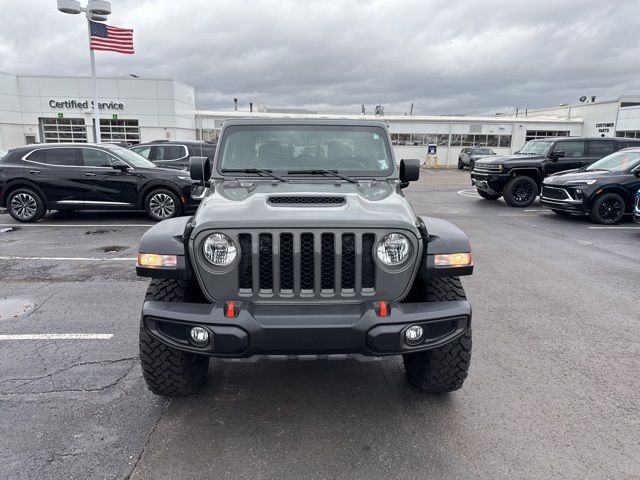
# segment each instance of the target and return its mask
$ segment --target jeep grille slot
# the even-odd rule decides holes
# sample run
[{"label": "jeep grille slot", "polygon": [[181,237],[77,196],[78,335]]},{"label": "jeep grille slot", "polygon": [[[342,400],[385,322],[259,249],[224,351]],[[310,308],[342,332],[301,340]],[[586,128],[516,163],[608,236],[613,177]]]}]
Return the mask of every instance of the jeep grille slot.
[{"label": "jeep grille slot", "polygon": [[301,235],[300,246],[300,283],[302,291],[313,291],[314,287],[314,239],[312,233],[304,233]]},{"label": "jeep grille slot", "polygon": [[239,242],[241,253],[239,264],[239,287],[241,291],[246,290],[250,291],[252,288],[252,278],[253,274],[252,270],[251,249],[251,235],[244,233],[239,235]]},{"label": "jeep grille slot", "polygon": [[294,206],[317,205],[326,205],[337,206],[345,203],[345,198],[338,196],[271,196],[268,201],[270,204],[279,205]]},{"label": "jeep grille slot", "polygon": [[259,235],[259,287],[261,291],[273,291],[273,254],[272,235],[263,233]]},{"label": "jeep grille slot", "polygon": [[333,233],[323,233],[321,237],[321,289],[324,291],[334,291],[335,273],[335,238]]},{"label": "jeep grille slot", "polygon": [[362,289],[371,289],[375,288],[375,264],[373,256],[373,250],[375,242],[375,235],[368,233],[363,235],[362,248]]},{"label": "jeep grille slot", "polygon": [[294,287],[294,259],[293,236],[291,233],[282,233],[280,236],[280,287],[282,291],[288,291],[292,292]]},{"label": "jeep grille slot", "polygon": [[356,258],[354,234],[350,233],[342,234],[342,267],[341,265],[342,281],[341,288],[348,291],[355,289],[355,262]]},{"label": "jeep grille slot", "polygon": [[370,296],[375,294],[376,288],[377,265],[374,258],[374,249],[377,235],[373,233],[313,232],[303,232],[255,233],[239,233],[237,238],[241,250],[238,265],[238,292],[242,297],[253,296],[260,298],[332,298],[337,297],[350,298],[360,295]]}]

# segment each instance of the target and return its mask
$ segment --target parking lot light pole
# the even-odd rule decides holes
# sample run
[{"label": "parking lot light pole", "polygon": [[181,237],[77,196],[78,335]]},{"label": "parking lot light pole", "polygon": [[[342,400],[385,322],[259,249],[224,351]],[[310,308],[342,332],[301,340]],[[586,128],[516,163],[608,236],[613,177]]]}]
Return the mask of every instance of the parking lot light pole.
[{"label": "parking lot light pole", "polygon": [[67,14],[77,14],[84,12],[86,16],[87,23],[90,57],[93,94],[94,143],[101,143],[97,87],[95,64],[95,54],[91,47],[91,21],[105,21],[111,12],[111,5],[109,1],[103,0],[89,0],[86,7],[82,7],[79,1],[75,0],[57,0],[58,10]]}]

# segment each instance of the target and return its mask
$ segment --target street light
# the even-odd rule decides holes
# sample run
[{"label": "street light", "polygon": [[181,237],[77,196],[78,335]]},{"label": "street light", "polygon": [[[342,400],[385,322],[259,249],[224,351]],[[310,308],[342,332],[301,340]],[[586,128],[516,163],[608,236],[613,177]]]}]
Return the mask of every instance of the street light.
[{"label": "street light", "polygon": [[[86,7],[82,7],[78,0],[57,0],[58,10],[63,13],[70,14],[79,14],[84,11],[87,19],[87,24],[89,40],[89,47],[91,44],[91,34],[90,21],[105,21],[111,12],[111,3],[106,0],[88,0]],[[98,102],[97,88],[95,68],[95,55],[90,46],[91,74],[92,72],[93,94],[94,98],[93,103],[94,131],[94,139],[96,143],[100,143],[101,139],[100,130]]]}]

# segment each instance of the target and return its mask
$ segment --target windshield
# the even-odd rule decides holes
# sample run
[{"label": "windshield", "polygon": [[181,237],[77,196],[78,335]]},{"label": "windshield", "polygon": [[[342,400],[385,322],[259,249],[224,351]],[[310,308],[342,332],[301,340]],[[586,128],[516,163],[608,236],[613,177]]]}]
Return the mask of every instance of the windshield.
[{"label": "windshield", "polygon": [[[265,169],[281,175],[310,170],[332,170],[353,176],[386,176],[392,173],[393,167],[386,133],[383,128],[375,126],[278,125],[277,125],[239,125],[226,128],[220,146],[220,150],[217,168],[221,173],[226,170]],[[256,175],[252,171],[243,174]]]},{"label": "windshield", "polygon": [[157,166],[153,163],[136,153],[123,147],[111,145],[102,145],[107,149],[118,156],[131,166],[135,168],[156,168]]},{"label": "windshield", "polygon": [[471,153],[474,155],[495,155],[495,152],[488,148],[474,148]]},{"label": "windshield", "polygon": [[537,140],[532,140],[528,142],[520,149],[519,153],[524,154],[532,154],[546,156],[549,152],[553,144],[553,141]]},{"label": "windshield", "polygon": [[614,172],[621,172],[628,171],[640,165],[640,152],[636,151],[629,151],[627,152],[624,151],[620,152],[616,152],[601,159],[587,167],[586,170],[606,170]]}]

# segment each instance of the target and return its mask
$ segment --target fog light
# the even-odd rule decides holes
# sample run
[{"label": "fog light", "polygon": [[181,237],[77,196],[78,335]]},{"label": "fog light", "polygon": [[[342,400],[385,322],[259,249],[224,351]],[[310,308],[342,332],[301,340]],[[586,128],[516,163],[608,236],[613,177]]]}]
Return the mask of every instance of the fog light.
[{"label": "fog light", "polygon": [[422,326],[418,325],[413,325],[408,328],[405,332],[405,340],[408,345],[415,345],[421,342],[423,338],[424,334],[424,330]]},{"label": "fog light", "polygon": [[209,332],[205,329],[201,327],[192,327],[190,331],[190,342],[196,346],[202,347],[205,346],[209,343]]}]

